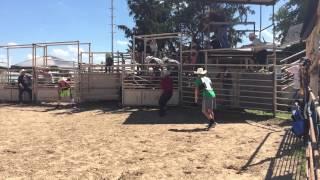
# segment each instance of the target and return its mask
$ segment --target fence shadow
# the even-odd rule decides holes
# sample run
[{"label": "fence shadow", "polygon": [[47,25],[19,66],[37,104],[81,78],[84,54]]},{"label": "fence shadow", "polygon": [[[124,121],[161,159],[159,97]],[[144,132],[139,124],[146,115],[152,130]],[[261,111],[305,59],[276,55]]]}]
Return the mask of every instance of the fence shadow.
[{"label": "fence shadow", "polygon": [[[163,117],[159,117],[157,109],[140,109],[131,113],[124,123],[124,124],[128,125],[151,124],[200,124],[208,122],[202,113],[200,109],[189,109],[178,107],[168,109],[167,116]],[[215,112],[216,118],[219,124],[232,123],[246,123],[246,120],[251,119],[249,120],[260,121],[267,120],[272,118],[272,116],[258,115],[239,110],[237,111],[225,111],[219,110]],[[176,130],[176,132],[184,130]],[[199,131],[198,129],[194,131]]]},{"label": "fence shadow", "polygon": [[293,134],[291,130],[286,130],[276,155],[273,159],[272,157],[265,179],[272,180],[305,179],[305,151],[304,144],[302,138],[298,138]]}]

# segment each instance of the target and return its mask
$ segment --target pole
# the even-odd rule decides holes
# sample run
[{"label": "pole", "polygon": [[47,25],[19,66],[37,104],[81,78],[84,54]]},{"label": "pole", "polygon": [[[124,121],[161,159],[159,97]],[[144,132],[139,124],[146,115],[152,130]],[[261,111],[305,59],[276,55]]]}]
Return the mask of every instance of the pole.
[{"label": "pole", "polygon": [[[133,35],[133,39],[132,52],[132,59],[133,63],[136,63],[135,58],[135,39],[136,39],[135,35]],[[131,61],[131,63],[132,63],[132,62]]]},{"label": "pole", "polygon": [[111,40],[112,38],[111,43],[111,47],[112,59],[114,58],[114,54],[113,56],[114,52],[114,2],[115,1],[111,0],[111,34],[112,32],[111,36]]},{"label": "pole", "polygon": [[261,36],[262,22],[262,5],[260,5],[260,24],[259,37],[260,41],[261,40]]},{"label": "pole", "polygon": [[274,55],[273,64],[273,114],[274,118],[276,116],[277,108],[277,80],[276,67],[277,63],[276,60],[277,58],[276,53],[275,36],[275,15],[274,17],[275,8],[273,4],[273,9],[272,13],[273,12],[272,16],[273,32],[273,57]]}]

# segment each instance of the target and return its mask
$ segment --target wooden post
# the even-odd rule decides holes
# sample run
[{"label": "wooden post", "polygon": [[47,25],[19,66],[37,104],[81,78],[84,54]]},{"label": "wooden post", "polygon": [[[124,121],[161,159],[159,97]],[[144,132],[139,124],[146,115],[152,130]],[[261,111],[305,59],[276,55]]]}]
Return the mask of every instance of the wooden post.
[{"label": "wooden post", "polygon": [[318,79],[319,73],[319,59],[318,57],[319,51],[320,23],[320,3],[318,4],[317,15],[316,24],[312,32],[309,36],[306,42],[306,53],[307,57],[311,60],[311,64],[309,72],[310,74],[310,86],[316,96],[317,97],[318,97],[319,87],[318,83],[319,77]]}]

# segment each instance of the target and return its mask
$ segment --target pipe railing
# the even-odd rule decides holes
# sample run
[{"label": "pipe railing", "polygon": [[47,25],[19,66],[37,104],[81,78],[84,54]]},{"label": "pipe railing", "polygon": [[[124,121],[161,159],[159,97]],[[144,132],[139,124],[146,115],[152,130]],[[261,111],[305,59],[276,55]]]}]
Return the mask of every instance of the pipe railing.
[{"label": "pipe railing", "polygon": [[306,168],[307,178],[311,180],[316,180],[320,179],[320,169],[319,165],[320,161],[319,154],[319,129],[318,129],[320,113],[320,109],[318,99],[314,94],[311,89],[310,87],[308,92],[309,94],[307,119],[308,125],[308,144],[306,148]]}]

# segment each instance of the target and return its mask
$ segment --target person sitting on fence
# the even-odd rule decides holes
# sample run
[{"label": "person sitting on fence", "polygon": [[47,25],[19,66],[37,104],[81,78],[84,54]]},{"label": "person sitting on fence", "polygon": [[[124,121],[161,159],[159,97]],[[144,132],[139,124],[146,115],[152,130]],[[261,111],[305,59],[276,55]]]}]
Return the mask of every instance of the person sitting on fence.
[{"label": "person sitting on fence", "polygon": [[73,108],[76,108],[74,99],[72,93],[71,88],[71,84],[70,86],[71,81],[70,78],[68,78],[62,77],[64,78],[60,78],[58,82],[58,103],[57,108],[61,107],[60,106],[61,99],[64,97],[70,97],[71,101],[71,104]]},{"label": "person sitting on fence", "polygon": [[20,69],[20,74],[18,78],[19,97],[19,103],[22,103],[23,99],[23,93],[26,92],[27,92],[29,96],[29,100],[32,101],[32,89],[30,87],[31,83],[31,79],[30,76],[27,75],[25,70],[23,68],[21,71]]},{"label": "person sitting on fence", "polygon": [[170,72],[166,70],[164,71],[163,72],[163,78],[161,80],[160,84],[162,91],[162,93],[160,97],[159,102],[160,109],[159,114],[161,117],[166,115],[166,106],[168,102],[171,98],[173,93],[173,81],[170,76]]},{"label": "person sitting on fence", "polygon": [[112,67],[114,63],[113,60],[112,56],[110,54],[106,54],[106,68],[105,72],[108,73],[108,72],[111,73],[113,72],[113,67]]},{"label": "person sitting on fence", "polygon": [[[242,46],[245,47],[252,47],[253,49],[254,54],[253,59],[255,63],[255,64],[262,65],[266,65],[267,61],[267,50],[263,47],[264,45],[265,44],[261,42],[259,38],[258,40],[257,37],[254,32],[249,34],[249,39],[252,43],[248,45]],[[262,68],[258,71],[262,71],[265,69],[263,68]]]},{"label": "person sitting on fence", "polygon": [[212,82],[210,78],[206,76],[207,72],[207,71],[202,68],[198,68],[197,71],[194,72],[198,77],[195,82],[195,104],[199,103],[198,102],[198,100],[199,92],[202,91],[202,112],[206,117],[209,121],[207,128],[209,131],[212,126],[214,127],[217,124],[215,120],[214,110],[216,107],[216,103],[215,98],[216,96],[214,91],[212,87]]},{"label": "person sitting on fence", "polygon": [[303,64],[297,64],[285,70],[287,72],[293,75],[293,92],[291,104],[293,104],[294,101],[299,100],[300,96],[301,82],[300,76],[301,74],[301,65]]}]

